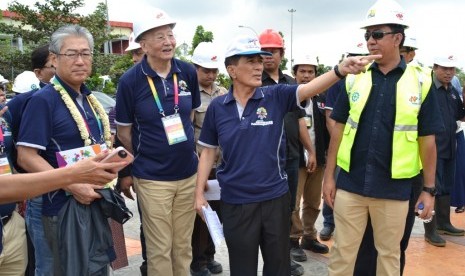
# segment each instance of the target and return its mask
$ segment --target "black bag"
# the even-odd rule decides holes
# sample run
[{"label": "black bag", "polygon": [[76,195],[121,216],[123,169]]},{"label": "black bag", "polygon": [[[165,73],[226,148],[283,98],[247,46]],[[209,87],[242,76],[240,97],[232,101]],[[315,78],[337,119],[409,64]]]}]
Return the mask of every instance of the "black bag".
[{"label": "black bag", "polygon": [[103,189],[96,189],[95,191],[103,197],[97,201],[101,209],[104,216],[108,218],[111,218],[117,222],[123,224],[131,218],[132,218],[133,214],[127,207],[123,197],[112,189],[110,188]]}]

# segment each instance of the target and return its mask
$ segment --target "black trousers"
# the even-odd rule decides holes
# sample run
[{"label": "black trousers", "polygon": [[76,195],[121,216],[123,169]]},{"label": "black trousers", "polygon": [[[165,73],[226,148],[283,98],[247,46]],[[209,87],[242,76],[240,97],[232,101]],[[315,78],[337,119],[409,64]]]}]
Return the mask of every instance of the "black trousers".
[{"label": "black trousers", "polygon": [[[196,215],[192,237],[192,261],[190,267],[192,271],[196,272],[205,269],[207,262],[213,260],[216,252],[214,243],[209,233],[208,228],[206,224],[199,215]],[[208,202],[210,206],[213,210],[217,212],[220,221],[222,221],[222,218],[220,210],[220,203],[219,199],[214,201],[210,201]]]},{"label": "black trousers", "polygon": [[284,276],[290,276],[289,235],[289,213],[290,197],[288,192],[282,196],[271,200],[256,203],[244,204],[235,204],[221,203],[221,209],[223,217],[223,229],[229,253],[230,270],[231,276],[252,276],[257,275],[258,258],[259,248],[260,248],[264,262],[263,275]]},{"label": "black trousers", "polygon": [[[374,244],[373,230],[370,219],[367,224],[367,227],[360,246],[355,265],[354,274],[356,276],[376,276],[377,260],[377,251]],[[409,201],[409,208],[406,220],[406,223],[403,236],[400,243],[400,249],[401,253],[400,260],[400,275],[403,275],[406,259],[405,252],[408,246],[409,239],[415,222],[415,205],[422,190],[423,182],[423,178],[422,174],[420,174],[414,178]]]}]

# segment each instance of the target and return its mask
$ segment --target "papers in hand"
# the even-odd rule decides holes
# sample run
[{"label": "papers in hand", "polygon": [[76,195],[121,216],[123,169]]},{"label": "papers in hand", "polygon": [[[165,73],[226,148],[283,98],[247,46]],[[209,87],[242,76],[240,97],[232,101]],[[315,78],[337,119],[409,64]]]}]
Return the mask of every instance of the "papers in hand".
[{"label": "papers in hand", "polygon": [[204,192],[204,196],[207,201],[214,200],[220,200],[220,196],[221,188],[220,188],[218,180],[214,179],[212,180],[208,180],[207,183],[208,187],[207,191]]},{"label": "papers in hand", "polygon": [[203,206],[202,209],[203,214],[211,237],[215,245],[215,247],[219,247],[222,243],[224,239],[223,227],[220,221],[216,212],[212,210],[210,206],[208,205],[207,207]]}]

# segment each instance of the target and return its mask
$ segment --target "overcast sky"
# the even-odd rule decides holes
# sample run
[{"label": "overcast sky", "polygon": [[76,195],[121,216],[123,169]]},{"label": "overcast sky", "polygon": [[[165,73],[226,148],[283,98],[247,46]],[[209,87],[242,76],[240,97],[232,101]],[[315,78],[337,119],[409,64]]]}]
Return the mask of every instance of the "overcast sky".
[{"label": "overcast sky", "polygon": [[[291,13],[287,10],[294,9],[293,18],[292,52],[294,58],[303,54],[311,54],[319,57],[321,63],[332,66],[336,64],[342,54],[358,41],[363,41],[363,33],[359,28],[368,10],[375,2],[374,0],[222,0],[198,0],[194,1],[184,0],[107,0],[110,20],[131,22],[136,18],[138,13],[143,13],[146,5],[163,9],[178,22],[174,31],[179,45],[184,42],[190,44],[197,25],[201,25],[208,31],[212,31],[221,56],[232,36],[242,33],[253,34],[251,29],[237,27],[241,25],[249,26],[259,34],[266,28],[278,29],[285,35],[286,57],[291,58]],[[406,10],[405,18],[411,24],[410,35],[416,36],[418,44],[417,59],[425,65],[432,65],[434,56],[441,53],[457,55],[460,67],[465,68],[465,9],[465,1],[451,0],[397,0]],[[83,14],[96,8],[97,0],[85,0],[86,6]],[[10,1],[0,0],[0,9],[5,9]],[[40,0],[17,0],[21,3],[30,4]]]}]

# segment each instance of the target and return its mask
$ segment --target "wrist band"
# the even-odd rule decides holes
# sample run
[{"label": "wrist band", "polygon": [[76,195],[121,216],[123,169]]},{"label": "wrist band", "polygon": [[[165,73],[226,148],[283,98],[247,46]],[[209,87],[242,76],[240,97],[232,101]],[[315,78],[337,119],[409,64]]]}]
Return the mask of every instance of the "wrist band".
[{"label": "wrist band", "polygon": [[340,72],[338,68],[338,65],[335,65],[333,69],[334,69],[335,74],[338,78],[342,79],[346,76],[343,76]]}]

